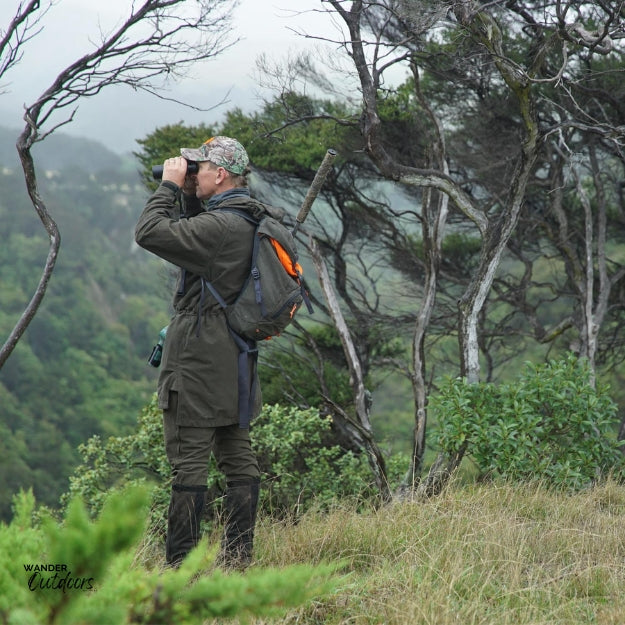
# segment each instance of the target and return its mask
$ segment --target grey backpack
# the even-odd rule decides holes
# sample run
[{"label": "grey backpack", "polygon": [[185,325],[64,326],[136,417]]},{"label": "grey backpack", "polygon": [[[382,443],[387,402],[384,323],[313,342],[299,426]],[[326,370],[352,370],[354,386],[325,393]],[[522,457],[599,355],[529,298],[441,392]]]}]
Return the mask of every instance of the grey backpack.
[{"label": "grey backpack", "polygon": [[313,311],[303,284],[302,269],[298,262],[294,239],[290,231],[276,219],[268,215],[264,215],[258,220],[243,211],[233,208],[219,208],[221,210],[233,213],[255,225],[254,240],[251,259],[250,271],[241,290],[233,303],[228,305],[208,279],[202,278],[204,284],[224,310],[230,329],[240,337],[254,341],[270,338],[281,334],[290,323],[298,309],[305,302],[310,313]]}]

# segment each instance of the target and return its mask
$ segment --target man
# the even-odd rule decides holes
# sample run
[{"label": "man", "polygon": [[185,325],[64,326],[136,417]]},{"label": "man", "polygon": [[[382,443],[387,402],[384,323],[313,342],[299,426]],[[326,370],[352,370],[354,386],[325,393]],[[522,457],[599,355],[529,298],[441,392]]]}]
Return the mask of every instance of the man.
[{"label": "man", "polygon": [[[136,227],[135,238],[140,246],[179,267],[181,271],[174,299],[174,315],[168,327],[158,384],[159,407],[163,410],[165,445],[173,476],[166,543],[166,562],[175,567],[199,541],[199,527],[206,494],[209,456],[214,452],[219,469],[226,475],[225,524],[221,561],[227,567],[245,568],[251,560],[260,475],[246,422],[240,420],[240,351],[227,325],[223,310],[206,289],[202,278],[208,280],[228,303],[232,303],[240,291],[249,269],[255,225],[239,215],[219,208],[234,208],[258,219],[268,208],[250,197],[246,181],[248,154],[236,139],[219,136],[210,139],[198,149],[181,149],[181,156],[165,160],[161,184],[148,201]],[[260,391],[255,368],[247,371],[247,398],[252,418],[260,411]],[[198,173],[188,175],[187,167],[189,160],[198,163]],[[180,219],[176,219],[176,203],[180,203]],[[201,200],[209,200],[205,210]]]}]

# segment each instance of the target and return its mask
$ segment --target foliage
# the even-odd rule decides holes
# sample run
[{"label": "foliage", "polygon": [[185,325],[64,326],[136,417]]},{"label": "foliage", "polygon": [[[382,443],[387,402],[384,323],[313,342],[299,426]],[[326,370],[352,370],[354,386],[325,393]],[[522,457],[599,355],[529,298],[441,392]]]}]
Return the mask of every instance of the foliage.
[{"label": "foliage", "polygon": [[[149,400],[154,384],[154,373],[145,361],[161,327],[167,323],[169,291],[161,264],[156,259],[136,254],[131,244],[136,215],[146,195],[136,182],[136,172],[124,173],[119,156],[117,169],[111,167],[111,153],[99,169],[100,158],[87,158],[77,165],[77,159],[94,150],[92,145],[69,140],[54,142],[58,151],[55,161],[41,159],[47,175],[42,184],[63,235],[64,245],[39,312],[0,372],[0,398],[2,402],[2,449],[5,460],[0,471],[5,487],[0,495],[0,519],[10,518],[11,496],[21,488],[32,488],[38,501],[53,507],[67,486],[67,479],[79,458],[75,448],[96,433],[105,436],[128,432],[140,408]],[[2,286],[0,313],[0,334],[7,336],[35,288],[49,245],[17,177],[8,167],[0,174],[0,282]],[[73,149],[71,163],[66,156]]]},{"label": "foliage", "polygon": [[46,517],[38,528],[32,525],[34,502],[32,494],[20,494],[16,499],[16,513],[10,525],[0,526],[0,545],[4,558],[0,581],[0,620],[4,623],[25,625],[124,624],[158,623],[163,625],[194,624],[208,618],[259,615],[277,616],[291,607],[332,591],[337,583],[331,574],[337,567],[328,565],[315,567],[305,565],[266,570],[256,569],[245,575],[233,573],[227,575],[213,568],[214,551],[203,545],[192,552],[179,569],[149,570],[136,561],[136,545],[143,532],[143,522],[149,495],[146,489],[134,487],[118,492],[109,498],[96,521],[92,521],[80,499],[72,500],[62,524]]},{"label": "foliage", "polygon": [[292,510],[300,512],[313,505],[326,505],[335,499],[371,494],[370,484],[372,478],[364,455],[343,450],[338,444],[333,444],[331,431],[332,423],[331,417],[321,417],[317,409],[300,410],[296,408],[273,405],[264,408],[253,429],[253,442],[263,474],[263,503],[276,515]]},{"label": "foliage", "polygon": [[[245,145],[253,165],[268,172],[279,172],[305,179],[311,179],[329,147],[335,146],[340,137],[341,131],[339,125],[317,118],[324,115],[340,117],[345,115],[345,109],[337,102],[314,100],[307,96],[286,93],[279,98],[265,104],[261,111],[247,115],[237,108],[227,113],[221,132],[237,137]],[[301,119],[301,122],[287,129],[278,130],[284,123],[284,106],[292,119]]]},{"label": "foliage", "polygon": [[153,179],[152,174],[152,166],[161,165],[165,160],[173,155],[179,155],[178,149],[182,147],[195,148],[203,143],[215,133],[213,129],[203,124],[196,126],[187,126],[181,122],[160,127],[142,139],[136,140],[142,149],[134,153],[142,167],[141,174],[143,182],[147,189],[151,191],[155,190],[160,182]]},{"label": "foliage", "polygon": [[462,379],[450,379],[430,401],[439,419],[438,444],[450,456],[464,447],[482,475],[496,475],[515,480],[544,480],[558,487],[579,488],[612,471],[622,472],[623,458],[614,435],[616,408],[605,387],[594,388],[591,382],[591,372],[586,362],[571,355],[564,359],[540,365],[528,363],[516,381],[499,385],[487,383],[468,384]]},{"label": "foliage", "polygon": [[[317,409],[302,410],[292,407],[266,405],[261,414],[252,424],[252,439],[262,473],[261,506],[279,516],[295,511],[300,513],[312,505],[326,505],[336,498],[369,494],[370,472],[365,457],[341,449],[333,440],[330,417],[321,417]],[[80,496],[92,514],[98,514],[111,492],[127,485],[148,480],[156,481],[158,485],[154,492],[150,526],[156,532],[166,514],[166,508],[169,498],[170,471],[163,444],[162,415],[154,395],[151,403],[141,413],[135,433],[120,437],[109,437],[106,441],[97,435],[79,447],[82,462],[70,478],[70,490],[62,499],[67,503],[71,497]],[[213,509],[208,510],[208,518],[213,517],[225,487],[223,477],[212,459],[208,477],[209,501],[213,501]],[[398,479],[402,470],[398,468],[393,475]]]},{"label": "foliage", "polygon": [[[279,173],[309,181],[313,178],[328,148],[336,145],[341,139],[342,130],[340,125],[316,117],[333,117],[340,118],[348,114],[345,106],[338,102],[315,100],[308,97],[291,94],[283,94],[282,98],[266,103],[260,111],[248,114],[236,107],[226,112],[225,118],[220,124],[209,126],[186,126],[182,121],[177,124],[160,127],[137,142],[142,149],[134,153],[142,166],[141,177],[148,190],[153,190],[156,186],[151,174],[152,166],[160,163],[183,147],[196,147],[212,135],[226,135],[236,137],[246,148],[253,167],[271,173]],[[288,106],[291,115],[310,115],[310,120],[285,129],[279,129],[283,124],[283,106]]]}]

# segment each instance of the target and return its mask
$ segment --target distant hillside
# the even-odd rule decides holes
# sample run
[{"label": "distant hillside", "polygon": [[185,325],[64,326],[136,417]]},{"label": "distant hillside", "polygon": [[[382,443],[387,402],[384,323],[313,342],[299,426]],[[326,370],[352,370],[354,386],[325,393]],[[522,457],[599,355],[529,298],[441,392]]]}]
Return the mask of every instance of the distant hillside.
[{"label": "distant hillside", "polygon": [[[91,139],[74,137],[60,132],[55,132],[33,147],[33,154],[36,160],[36,166],[44,170],[62,170],[75,167],[84,170],[88,169],[95,172],[123,167],[125,158],[111,151],[102,144]],[[0,127],[0,167],[6,167],[12,169],[19,167],[19,159],[15,145],[21,130]]]},{"label": "distant hillside", "polygon": [[[132,231],[148,195],[137,174],[137,165],[88,139],[78,139],[61,134],[51,136],[36,147],[35,158],[39,174],[40,191],[61,232],[61,251],[41,308],[10,358],[0,371],[0,457],[0,519],[8,519],[12,493],[32,487],[39,502],[55,506],[78,459],[77,447],[93,435],[117,435],[133,428],[141,408],[148,402],[155,387],[155,371],[146,361],[160,330],[169,321],[170,269],[135,245]],[[24,189],[23,177],[14,145],[18,133],[0,127],[0,333],[0,341],[4,341],[33,294],[41,274],[50,243]]]}]

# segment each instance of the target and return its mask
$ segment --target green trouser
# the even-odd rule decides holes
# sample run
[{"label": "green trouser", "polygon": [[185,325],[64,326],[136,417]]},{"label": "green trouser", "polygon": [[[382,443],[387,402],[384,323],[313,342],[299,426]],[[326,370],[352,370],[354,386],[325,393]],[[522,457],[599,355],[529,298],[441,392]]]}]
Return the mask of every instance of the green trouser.
[{"label": "green trouser", "polygon": [[197,427],[181,426],[177,424],[177,393],[171,393],[169,407],[163,414],[165,446],[173,477],[171,497],[168,514],[168,525],[166,545],[166,559],[168,564],[177,565],[199,541],[199,529],[207,491],[208,465],[211,453],[215,455],[218,467],[225,475],[227,484],[224,552],[221,557],[227,565],[229,559],[235,558],[250,561],[260,476],[257,460],[251,446],[249,430],[240,428],[238,424],[220,427]]}]

